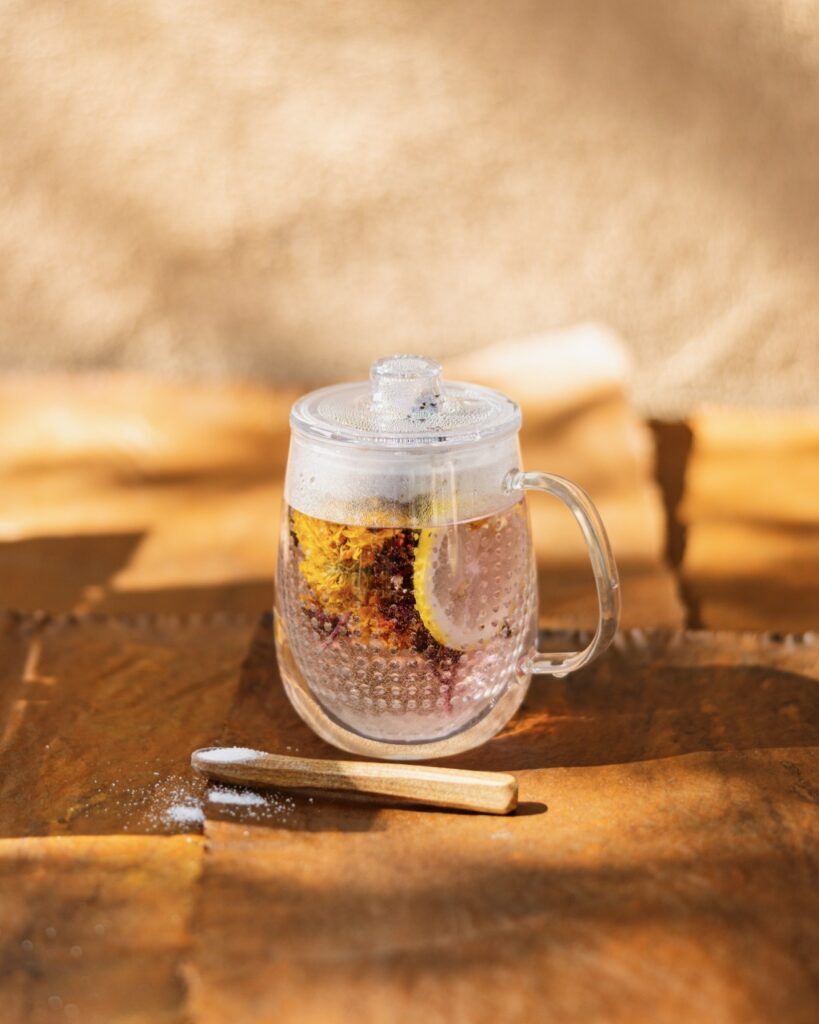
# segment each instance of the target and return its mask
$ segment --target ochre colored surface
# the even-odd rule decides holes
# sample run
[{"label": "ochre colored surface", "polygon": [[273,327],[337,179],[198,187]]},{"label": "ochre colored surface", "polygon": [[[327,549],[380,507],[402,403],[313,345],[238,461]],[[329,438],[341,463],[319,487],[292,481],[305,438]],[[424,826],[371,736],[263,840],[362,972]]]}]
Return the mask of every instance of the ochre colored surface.
[{"label": "ochre colored surface", "polygon": [[[519,374],[525,465],[571,476],[590,489],[609,527],[623,578],[625,629],[605,657],[568,680],[539,680],[505,733],[448,763],[516,773],[523,805],[515,816],[501,819],[273,793],[256,804],[190,774],[189,751],[218,741],[310,756],[338,756],[302,724],[283,695],[274,656],[269,610],[290,396],[251,387],[216,389],[130,379],[0,384],[0,604],[21,610],[0,615],[0,1016],[13,1024],[59,1019],[137,1024],[309,1024],[532,1021],[567,1024],[811,1022],[816,1019],[819,738],[819,657],[816,628],[815,431],[810,417],[766,423],[719,414],[695,418],[677,512],[688,534],[680,570],[690,612],[711,628],[747,624],[785,634],[678,631],[685,614],[675,573],[665,565],[666,533],[648,433],[629,408],[616,371],[555,389],[542,400]],[[587,641],[595,610],[590,573],[572,517],[545,498],[532,500],[544,622],[555,630],[541,640],[564,651]],[[461,370],[472,379],[497,372],[489,351]],[[518,366],[546,368],[538,346],[518,351]]]},{"label": "ochre colored surface", "polygon": [[0,926],[3,950],[0,983],[2,990],[2,1019],[9,1024],[44,1024],[56,1020],[95,1024],[187,1024],[186,993],[180,972],[182,956],[190,942],[189,919],[203,852],[201,837],[118,836],[0,840]]},{"label": "ochre colored surface", "polygon": [[[76,1020],[232,1022],[530,1021],[793,1022],[812,1022],[819,1007],[813,987],[819,904],[815,888],[819,770],[819,651],[815,637],[774,639],[754,634],[625,632],[602,659],[569,680],[539,680],[508,730],[482,748],[447,763],[515,772],[522,806],[512,818],[496,818],[270,793],[261,807],[232,804],[184,770],[191,748],[215,740],[319,757],[332,752],[299,721],[283,694],[273,657],[272,622],[220,616],[6,620],[1,655],[12,683],[20,666],[39,688],[19,704],[3,764],[6,835],[30,820],[41,831],[103,833],[0,840],[0,922],[7,951],[0,978],[10,1023],[35,1021],[52,996],[88,1012]],[[38,750],[37,729],[50,744],[49,723],[68,721],[55,752]],[[127,837],[126,832],[157,831],[205,832],[205,848],[196,835]],[[119,779],[128,781],[128,798],[111,796]],[[183,821],[170,812],[181,804],[195,813]],[[561,646],[581,639],[570,634],[549,639]]]},{"label": "ochre colored surface", "polygon": [[809,630],[819,627],[819,413],[807,411],[786,414],[715,411],[691,419],[693,439],[680,514],[686,529],[686,545],[681,570],[684,586],[695,608],[697,620],[707,628]]},{"label": "ochre colored surface", "polygon": [[[235,602],[235,591],[248,585],[254,611],[271,603],[281,476],[287,449],[287,414],[294,395],[253,388],[211,388],[117,377],[8,380],[0,381],[0,572],[1,604],[11,608],[68,611],[104,607],[109,600],[121,611],[155,610],[158,591],[167,591],[173,602],[168,611],[202,610],[222,606],[213,589],[225,587]],[[259,587],[267,585],[267,597],[259,604]]]},{"label": "ochre colored surface", "polygon": [[[300,798],[260,820],[209,813],[207,855],[193,922],[194,943],[188,970],[191,1012],[196,1021],[443,1021],[688,1021],[810,1021],[817,1008],[808,951],[816,948],[816,784],[819,779],[819,654],[814,643],[777,643],[750,636],[695,634],[673,638],[635,633],[574,680],[536,682],[519,718],[495,741],[448,763],[515,771],[520,781],[521,810],[502,820]],[[225,734],[226,740],[321,756],[331,751],[298,722],[271,677],[271,636],[267,625],[258,633]]]},{"label": "ochre colored surface", "polygon": [[818,1009],[808,955],[817,942],[815,871],[816,813],[804,790],[817,780],[818,752],[798,749],[743,753],[693,754],[657,761],[523,772],[519,789],[526,813],[493,822],[472,816],[383,811],[339,829],[339,812],[315,808],[281,829],[220,823],[208,827],[209,843],[193,926],[194,944],[189,974],[193,1018],[198,1021],[378,1022],[383,1021],[623,1021],[811,1021]]},{"label": "ochre colored surface", "polygon": [[[252,632],[247,623],[224,616],[207,622],[173,617],[133,620],[65,618],[29,629],[24,673],[0,755],[0,836],[181,831],[186,824],[184,807],[196,802],[205,786],[190,776],[189,750],[216,742],[234,694],[238,672]],[[19,631],[28,624],[9,621],[0,642],[0,665],[19,661]],[[219,644],[207,643],[216,628]]]},{"label": "ochre colored surface", "polygon": [[[521,715],[512,720],[503,733],[476,752],[468,752],[440,762],[462,767],[512,771],[533,768],[581,766],[651,760],[704,751],[813,745],[819,738],[819,647],[816,639],[775,641],[751,634],[689,632],[669,635],[636,631],[620,635],[603,658],[566,679],[543,678],[534,680]],[[271,622],[262,623],[242,668],[241,683],[226,722],[223,741],[238,746],[285,748],[305,757],[345,757],[305,728],[279,690]],[[549,646],[568,650],[589,638],[570,633],[552,633]]]},{"label": "ochre colored surface", "polygon": [[[25,610],[138,612],[239,611],[259,613],[273,604],[273,581],[288,438],[288,412],[295,394],[249,386],[215,387],[115,376],[77,379],[4,379],[0,388],[0,606]],[[662,563],[664,522],[661,498],[653,481],[651,437],[625,398],[619,348],[607,335],[588,329],[583,343],[597,354],[591,367],[563,363],[555,348],[536,340],[520,349],[513,374],[496,382],[522,401],[525,427],[522,435],[524,466],[570,476],[589,490],[607,524],[623,577],[623,622],[625,626],[679,627],[684,616],[672,575]],[[590,627],[596,619],[596,597],[584,543],[572,515],[555,500],[535,495],[531,502],[535,543],[539,561],[543,624]],[[492,370],[495,349],[453,366],[453,374],[477,380]],[[564,386],[537,396],[528,381],[547,378],[557,358]]]}]

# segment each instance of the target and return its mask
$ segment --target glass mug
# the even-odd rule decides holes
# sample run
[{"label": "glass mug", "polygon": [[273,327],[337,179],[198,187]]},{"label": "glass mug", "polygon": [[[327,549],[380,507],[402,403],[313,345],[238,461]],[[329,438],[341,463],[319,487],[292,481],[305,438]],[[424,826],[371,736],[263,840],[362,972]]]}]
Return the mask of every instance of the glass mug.
[{"label": "glass mug", "polygon": [[[279,665],[286,692],[298,713],[317,734],[341,749],[373,757],[408,760],[450,755],[481,744],[497,733],[520,707],[533,674],[564,676],[590,661],[609,646],[619,622],[619,584],[616,566],[600,515],[582,488],[560,477],[521,471],[518,437],[520,408],[506,396],[485,387],[441,380],[439,364],[417,356],[393,356],[374,363],[368,382],[337,385],[309,393],[294,404],[277,574],[275,635]],[[589,646],[578,652],[555,654],[537,652],[537,581],[525,495],[530,490],[552,493],[570,508],[587,542],[599,600],[598,626]]]}]

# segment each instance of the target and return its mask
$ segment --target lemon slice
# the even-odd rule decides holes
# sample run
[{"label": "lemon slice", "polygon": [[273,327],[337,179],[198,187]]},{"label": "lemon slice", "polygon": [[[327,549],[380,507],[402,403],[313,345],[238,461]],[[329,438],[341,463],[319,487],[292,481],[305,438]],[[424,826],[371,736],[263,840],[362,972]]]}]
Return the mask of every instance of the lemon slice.
[{"label": "lemon slice", "polygon": [[416,548],[413,579],[416,608],[425,627],[440,644],[461,651],[474,649],[510,628],[520,614],[528,583],[531,557],[524,505],[520,503],[503,513],[475,521],[421,530]]}]

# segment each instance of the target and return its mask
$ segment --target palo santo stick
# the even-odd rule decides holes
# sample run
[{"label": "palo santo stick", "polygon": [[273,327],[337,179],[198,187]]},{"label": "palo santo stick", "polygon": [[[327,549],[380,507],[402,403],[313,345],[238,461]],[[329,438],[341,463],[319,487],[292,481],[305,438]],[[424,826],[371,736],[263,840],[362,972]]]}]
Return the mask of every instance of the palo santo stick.
[{"label": "palo santo stick", "polygon": [[219,781],[242,785],[359,793],[391,798],[415,803],[495,814],[508,814],[517,806],[518,786],[515,777],[508,774],[404,764],[307,759],[274,754],[238,747],[201,748],[191,755],[191,766],[199,772]]}]

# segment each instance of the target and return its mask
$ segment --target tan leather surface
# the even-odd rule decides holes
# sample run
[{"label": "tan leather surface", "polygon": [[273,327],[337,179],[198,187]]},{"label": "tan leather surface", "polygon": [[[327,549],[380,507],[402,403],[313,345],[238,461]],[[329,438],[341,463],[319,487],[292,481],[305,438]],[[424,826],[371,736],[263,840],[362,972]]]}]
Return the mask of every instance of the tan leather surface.
[{"label": "tan leather surface", "polygon": [[[814,693],[819,681],[816,641],[775,640],[750,634],[624,633],[607,655],[571,680],[536,682],[518,718],[494,741],[447,763],[515,772],[522,805],[516,816],[493,818],[270,792],[259,807],[187,776],[182,765],[192,747],[211,738],[319,757],[331,751],[297,719],[278,682],[269,619],[254,630],[251,619],[215,617],[6,621],[2,663],[20,657],[43,676],[24,704],[3,763],[3,778],[17,772],[13,801],[28,806],[48,838],[0,839],[0,882],[7,949],[0,976],[9,1024],[49,1018],[51,996],[79,1009],[79,1020],[306,1022],[489,1020],[719,1022],[811,1022],[817,1010],[810,955],[817,941],[815,788],[819,782],[819,723]],[[129,836],[182,804],[196,814],[166,818],[178,836]],[[59,737],[45,730],[38,744],[36,725],[63,722]]]},{"label": "tan leather surface", "polygon": [[[239,668],[253,631],[246,620],[181,621],[178,616],[149,619],[64,619],[34,627],[27,639],[24,667],[8,718],[0,762],[0,837],[73,833],[118,834],[125,832],[164,833],[190,830],[200,821],[185,809],[199,803],[205,783],[190,776],[189,755],[192,748],[216,742],[234,695]],[[5,625],[1,664],[12,665],[18,653],[21,626],[10,618]],[[216,629],[218,644],[207,643]]]},{"label": "tan leather surface", "polygon": [[[810,965],[817,935],[815,790],[819,786],[818,651],[813,636],[666,631],[684,619],[675,575],[664,563],[665,531],[648,434],[623,397],[622,379],[614,372],[540,399],[520,381],[525,464],[579,479],[599,503],[621,565],[627,630],[605,656],[570,679],[536,681],[519,716],[494,741],[447,763],[516,773],[522,808],[508,820],[268,792],[249,801],[189,773],[190,750],[216,741],[317,757],[337,754],[300,722],[284,696],[275,665],[269,609],[290,395],[247,386],[224,389],[128,378],[0,383],[0,601],[50,614],[5,613],[0,624],[0,917],[6,954],[0,965],[0,989],[10,1024],[53,1019],[154,1024],[425,1021],[668,1022],[812,1022],[818,1011]],[[739,415],[697,417],[679,512],[689,532],[681,570],[704,621],[790,630],[814,623],[813,421],[772,420],[758,430]],[[563,509],[537,498],[532,504],[544,621],[559,631],[593,623],[593,589],[575,525]],[[490,351],[464,370],[473,380],[493,371]],[[528,367],[544,369],[541,347],[520,356]],[[550,641],[571,648],[584,638],[557,634]]]},{"label": "tan leather surface", "polygon": [[681,570],[683,583],[696,609],[698,620],[707,627],[743,629],[814,630],[819,626],[819,415],[813,412],[770,413],[714,411],[691,418],[693,440],[680,515],[686,527],[686,545]]},{"label": "tan leather surface", "polygon": [[531,812],[489,824],[468,816],[420,815],[409,810],[378,814],[366,823],[353,819],[342,833],[320,811],[281,829],[246,827],[240,823],[208,825],[209,846],[194,923],[190,1004],[195,1020],[338,1022],[417,1021],[618,1021],[811,1021],[817,1005],[809,970],[800,953],[814,944],[816,900],[809,864],[816,836],[814,813],[799,791],[819,768],[816,749],[698,754],[645,763],[523,773],[520,792]]},{"label": "tan leather surface", "polygon": [[[569,1021],[810,1020],[817,1007],[803,950],[814,947],[816,817],[810,795],[817,773],[816,648],[705,634],[671,640],[641,634],[623,638],[619,647],[573,681],[536,683],[521,715],[496,741],[448,763],[513,770],[520,780],[521,812],[510,819],[492,820],[299,798],[253,821],[234,811],[207,822],[208,849],[193,919],[193,941],[187,973],[193,1019],[198,1020],[405,1021]],[[270,635],[258,635],[226,730],[229,742],[272,745],[319,756],[330,751],[296,720],[270,679]]]},{"label": "tan leather surface", "polygon": [[[289,433],[287,416],[295,393],[248,386],[219,387],[116,376],[92,378],[12,378],[0,382],[0,585],[0,606],[30,610],[170,611],[239,610],[257,613],[271,606],[283,478]],[[584,368],[561,362],[564,387],[539,394],[530,384],[553,368],[554,351],[538,340],[523,346],[513,372],[495,382],[522,400],[525,427],[522,435],[524,466],[570,476],[589,490],[607,524],[623,577],[623,624],[678,627],[684,618],[672,577],[662,562],[664,524],[661,500],[653,480],[651,439],[624,396],[625,379],[617,363],[619,348],[606,336],[589,328],[584,337],[598,349],[603,368],[614,360],[614,370],[590,378]],[[596,617],[596,598],[584,544],[573,517],[553,499],[534,497],[531,503],[535,543],[540,563],[543,623],[591,627]],[[451,367],[452,373],[480,381],[493,355],[491,351]]]},{"label": "tan leather surface", "polygon": [[[294,395],[254,388],[210,388],[131,377],[101,378],[5,379],[0,386],[0,473],[4,481],[0,502],[0,557],[14,569],[14,577],[4,574],[3,604],[9,607],[60,610],[99,606],[111,590],[196,588],[272,580],[280,489],[288,436],[287,414]],[[150,607],[150,601],[136,602],[134,609]]]},{"label": "tan leather surface", "polygon": [[187,1024],[186,995],[180,973],[180,957],[190,940],[189,919],[196,880],[201,868],[204,841],[199,837],[115,836],[0,840],[0,900],[2,907],[4,957],[1,977],[4,1021],[31,1024],[56,1020],[109,1024]]}]

